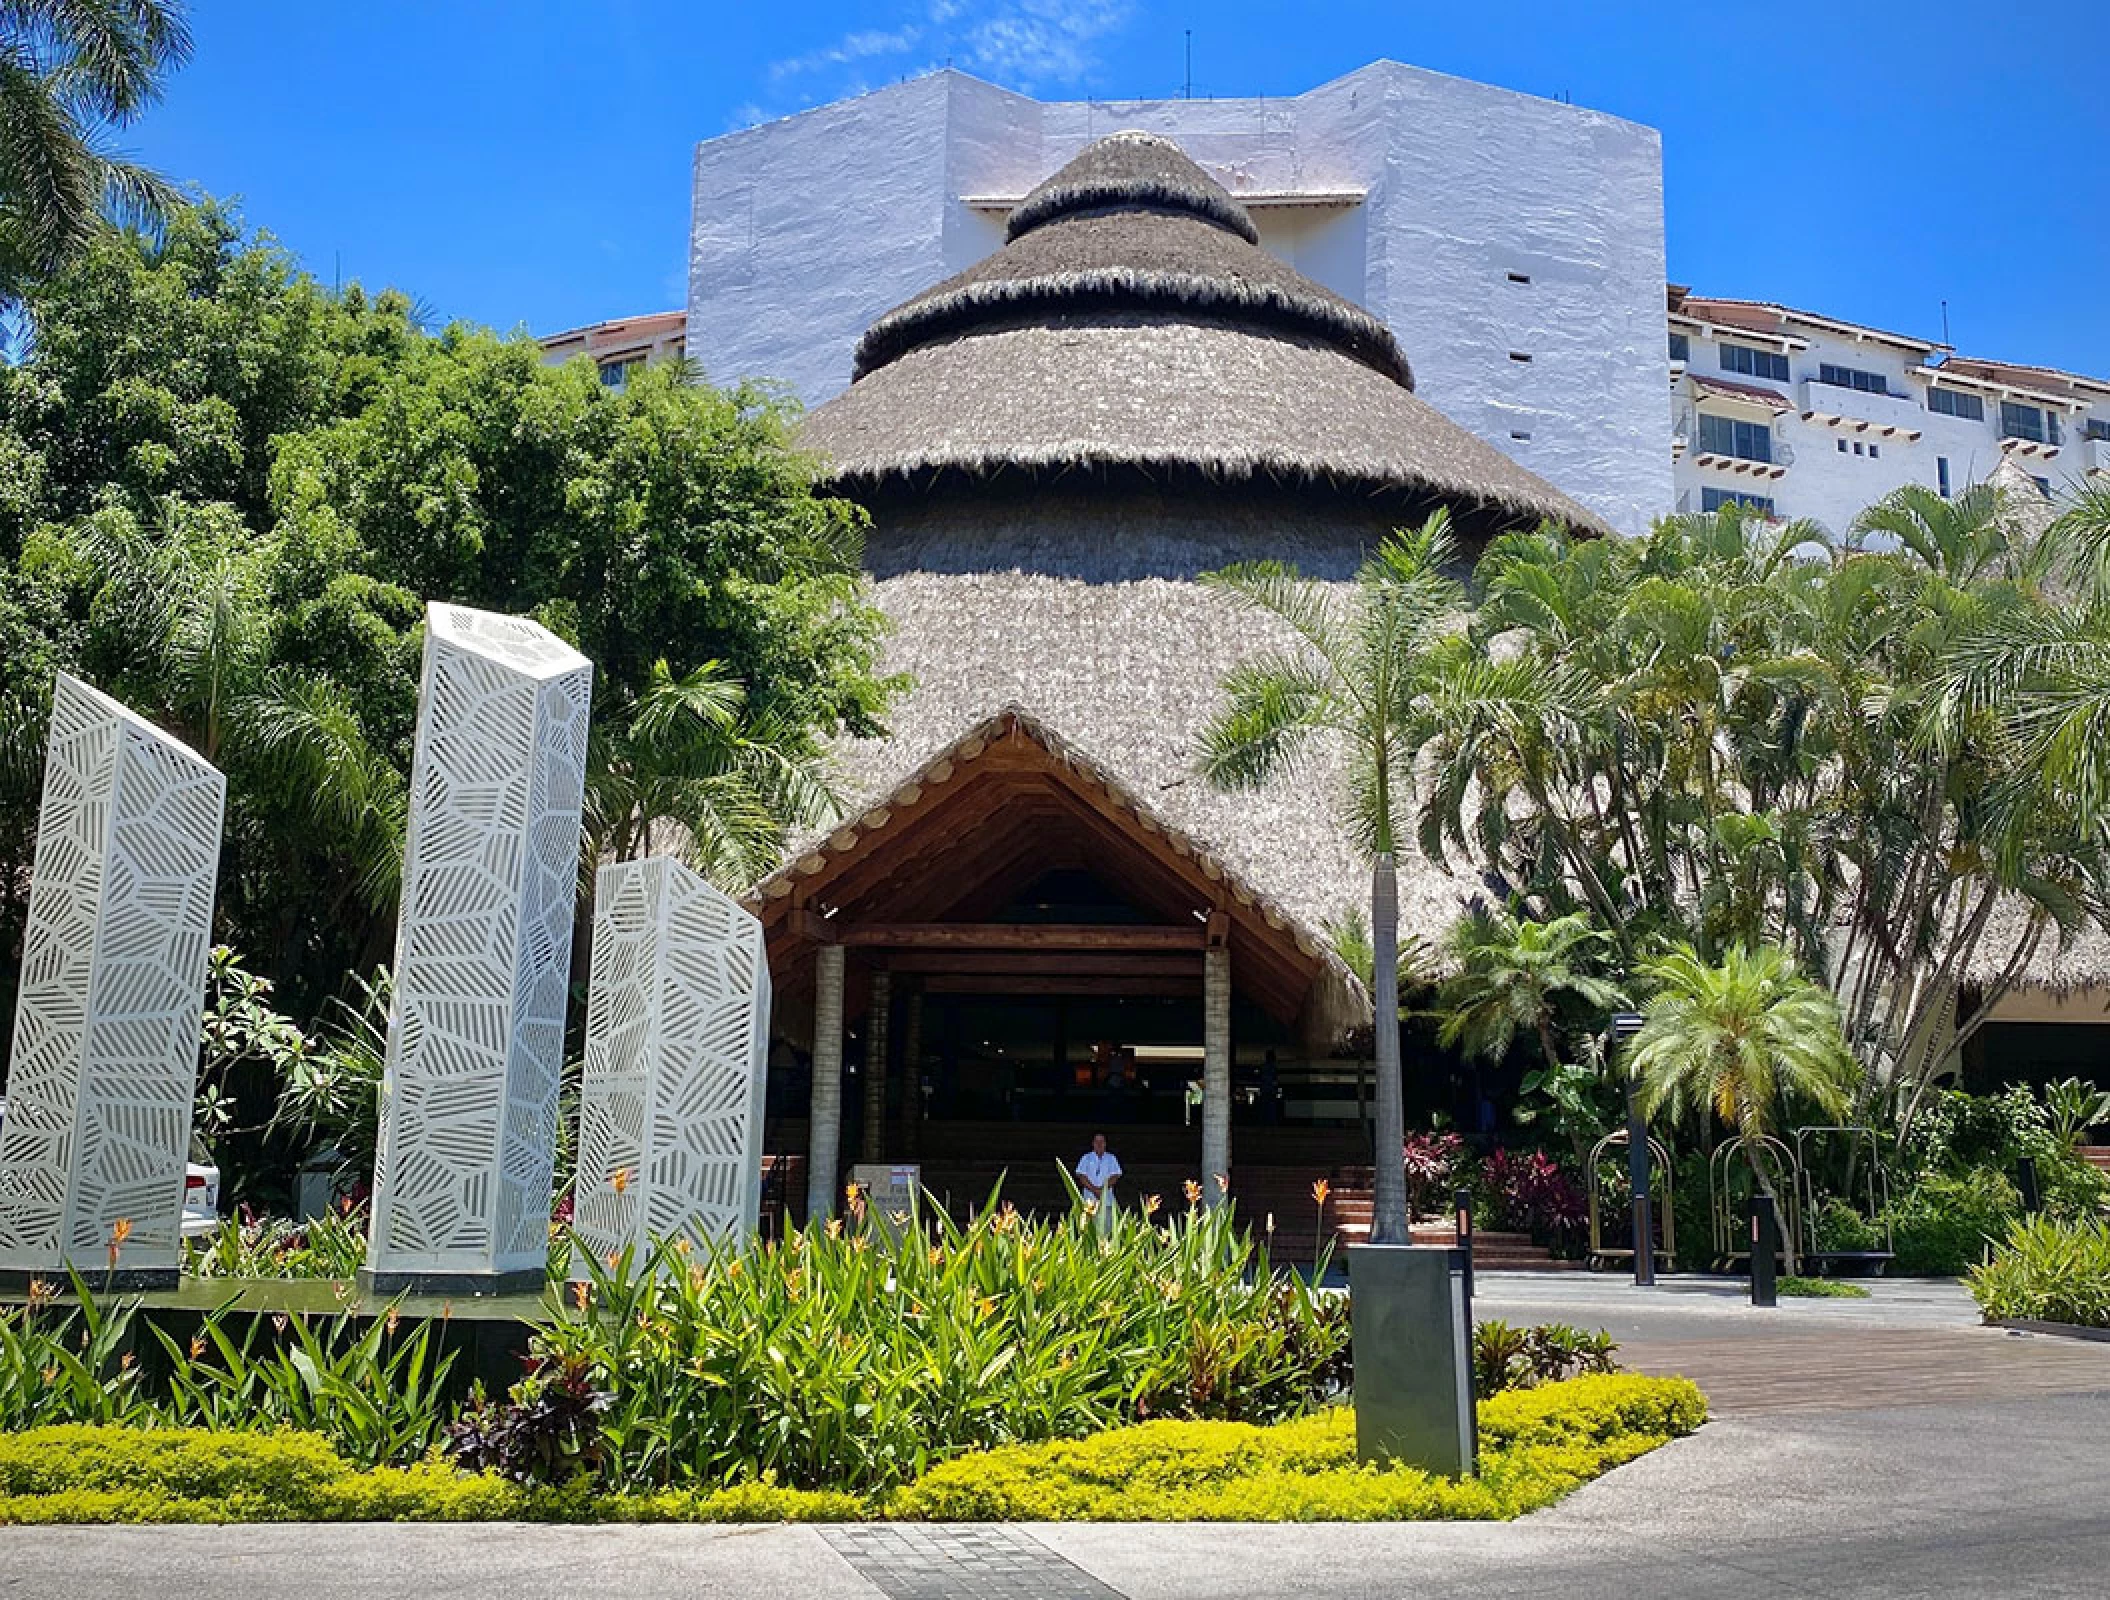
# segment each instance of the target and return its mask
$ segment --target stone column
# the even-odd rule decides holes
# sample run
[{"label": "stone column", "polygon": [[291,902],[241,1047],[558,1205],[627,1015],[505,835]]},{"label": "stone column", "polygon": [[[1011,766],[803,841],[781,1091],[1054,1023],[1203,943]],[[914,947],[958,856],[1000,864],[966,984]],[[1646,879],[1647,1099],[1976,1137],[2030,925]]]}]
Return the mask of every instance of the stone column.
[{"label": "stone column", "polygon": [[864,1111],[860,1159],[869,1164],[885,1160],[885,1114],[889,1065],[891,978],[883,968],[872,973],[863,1095]]},{"label": "stone column", "polygon": [[639,1265],[657,1243],[682,1237],[698,1244],[745,1241],[758,1227],[764,1090],[771,988],[761,924],[682,863],[663,857],[606,865],[598,875],[582,1080],[574,1226],[580,1245],[598,1261],[628,1250]]},{"label": "stone column", "polygon": [[182,1203],[197,1081],[200,1019],[225,798],[225,777],[188,748],[92,687],[61,673],[55,685],[43,796],[30,891],[6,1117],[0,1124],[0,1277],[60,1281],[69,1265],[93,1282],[128,1288],[171,1286],[177,1279]]},{"label": "stone column", "polygon": [[816,988],[808,1158],[807,1227],[818,1227],[835,1214],[841,1136],[844,952],[841,945],[827,944],[816,949]]},{"label": "stone column", "polygon": [[1226,1197],[1217,1179],[1229,1177],[1231,1157],[1231,1110],[1230,965],[1228,949],[1218,944],[1204,951],[1204,1042],[1201,1174],[1205,1204],[1215,1206]]},{"label": "stone column", "polygon": [[920,1155],[920,1140],[924,1106],[921,1086],[924,994],[916,988],[905,997],[901,1142],[904,1155],[913,1156]]},{"label": "stone column", "polygon": [[592,677],[592,663],[533,621],[436,603],[428,608],[423,684],[414,758],[368,1262],[360,1281],[369,1292],[498,1293],[539,1289],[546,1281],[552,1181],[580,855],[580,824]]}]

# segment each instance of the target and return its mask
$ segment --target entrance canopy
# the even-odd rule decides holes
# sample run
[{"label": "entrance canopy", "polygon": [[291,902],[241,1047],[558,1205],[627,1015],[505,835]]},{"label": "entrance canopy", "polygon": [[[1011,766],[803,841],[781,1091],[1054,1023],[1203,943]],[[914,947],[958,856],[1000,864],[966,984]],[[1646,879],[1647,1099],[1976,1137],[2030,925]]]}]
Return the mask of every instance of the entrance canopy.
[{"label": "entrance canopy", "polygon": [[1177,829],[1035,717],[1009,706],[941,751],[879,801],[760,884],[748,900],[763,922],[780,995],[811,987],[814,949],[833,945],[871,956],[895,974],[914,974],[931,993],[1198,995],[1206,950],[1227,950],[1233,985],[1242,997],[1322,1051],[1370,1015],[1368,996],[1326,942],[1244,881],[1220,856]]}]

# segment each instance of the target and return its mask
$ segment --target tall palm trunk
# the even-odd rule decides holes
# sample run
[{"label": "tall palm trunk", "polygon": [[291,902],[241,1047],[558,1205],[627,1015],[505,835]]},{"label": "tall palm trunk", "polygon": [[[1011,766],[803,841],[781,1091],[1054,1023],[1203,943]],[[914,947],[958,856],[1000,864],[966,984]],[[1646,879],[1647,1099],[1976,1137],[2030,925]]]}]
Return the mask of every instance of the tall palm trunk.
[{"label": "tall palm trunk", "polygon": [[1411,1240],[1403,1162],[1404,1116],[1398,1017],[1398,951],[1399,917],[1396,869],[1390,851],[1377,855],[1372,876],[1373,1002],[1375,1037],[1374,1193],[1370,1243],[1404,1245]]}]

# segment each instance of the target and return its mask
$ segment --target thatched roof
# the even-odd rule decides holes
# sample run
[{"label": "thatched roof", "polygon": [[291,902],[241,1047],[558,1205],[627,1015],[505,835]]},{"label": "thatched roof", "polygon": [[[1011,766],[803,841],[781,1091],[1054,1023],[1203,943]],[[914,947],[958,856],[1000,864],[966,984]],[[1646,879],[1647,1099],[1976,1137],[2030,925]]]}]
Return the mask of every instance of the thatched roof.
[{"label": "thatched roof", "polygon": [[919,807],[929,807],[967,778],[975,762],[1007,740],[1030,740],[1073,780],[1088,786],[1108,815],[1120,818],[1192,868],[1192,877],[1207,886],[1206,898],[1249,926],[1249,936],[1274,937],[1300,954],[1312,975],[1304,1009],[1321,1037],[1334,1041],[1370,1020],[1369,995],[1333,949],[1324,932],[1302,920],[1239,870],[1234,862],[1191,833],[1114,771],[1024,708],[1012,703],[966,726],[906,770],[896,769],[892,784],[875,790],[834,829],[806,841],[745,899],[767,922],[776,908],[787,904],[802,880],[822,878],[833,864],[905,830]]},{"label": "thatched roof", "polygon": [[[1240,881],[1308,933],[1369,905],[1369,870],[1340,823],[1346,764],[1338,750],[1320,747],[1296,773],[1255,793],[1224,793],[1206,784],[1195,769],[1200,730],[1221,705],[1221,679],[1232,666],[1292,641],[1213,590],[1173,579],[1101,582],[1000,569],[973,574],[909,572],[879,580],[874,598],[896,626],[883,651],[883,666],[913,675],[915,691],[890,714],[891,739],[845,742],[837,750],[838,783],[854,814],[869,808],[916,770],[1007,704],[1021,709],[1089,759],[1113,783],[1146,802],[1166,826],[1199,841]],[[1402,934],[1438,942],[1481,888],[1475,880],[1450,877],[1408,851],[1400,862]]]},{"label": "thatched roof", "polygon": [[1166,139],[1120,133],[1097,143],[1031,193],[1013,214],[1010,243],[993,256],[878,319],[859,348],[857,381],[806,419],[802,441],[831,462],[833,486],[854,495],[946,477],[1140,477],[1155,484],[1275,482],[1452,506],[1468,533],[1547,518],[1596,531],[1604,525],[1586,509],[1416,397],[1406,358],[1378,319],[1259,250],[1242,207]]}]

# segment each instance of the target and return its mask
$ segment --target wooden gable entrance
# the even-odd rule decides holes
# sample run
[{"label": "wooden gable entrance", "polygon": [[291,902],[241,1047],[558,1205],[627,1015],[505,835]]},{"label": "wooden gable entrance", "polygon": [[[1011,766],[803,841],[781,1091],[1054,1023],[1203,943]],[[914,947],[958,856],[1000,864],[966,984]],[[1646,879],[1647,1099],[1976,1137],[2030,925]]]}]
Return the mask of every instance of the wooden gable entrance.
[{"label": "wooden gable entrance", "polygon": [[813,1062],[807,1214],[828,1215],[838,1194],[844,1026],[859,1018],[867,1055],[861,1159],[874,1162],[912,1152],[920,1106],[911,1091],[893,1150],[885,1129],[895,1055],[917,1061],[924,996],[1072,997],[1200,1001],[1201,1172],[1229,1173],[1232,999],[1316,1047],[1368,1012],[1360,990],[1324,944],[1030,715],[1012,708],[982,724],[908,778],[887,797],[759,886],[750,900],[766,929],[782,1032],[802,1032],[810,1015]]}]

